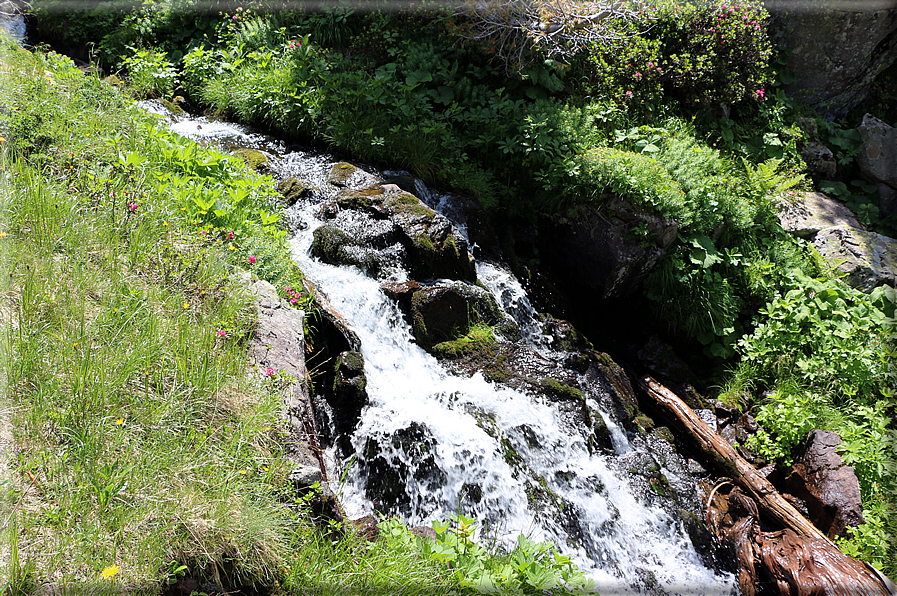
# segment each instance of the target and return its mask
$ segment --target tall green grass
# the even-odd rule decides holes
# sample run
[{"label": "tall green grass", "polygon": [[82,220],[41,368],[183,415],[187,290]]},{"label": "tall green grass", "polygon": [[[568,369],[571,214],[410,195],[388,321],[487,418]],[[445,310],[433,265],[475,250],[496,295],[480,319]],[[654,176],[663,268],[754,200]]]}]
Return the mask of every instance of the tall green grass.
[{"label": "tall green grass", "polygon": [[[156,593],[185,574],[229,588],[259,589],[269,593],[307,593],[309,569],[317,569],[322,591],[329,585],[445,585],[436,581],[438,563],[424,561],[413,548],[393,545],[396,535],[408,537],[404,527],[368,547],[343,528],[317,529],[306,506],[291,490],[283,450],[287,438],[279,387],[248,368],[245,342],[256,324],[253,300],[230,273],[234,265],[244,266],[275,283],[298,287],[302,275],[291,260],[264,189],[251,173],[212,151],[181,140],[185,149],[173,151],[173,139],[111,86],[78,71],[68,60],[53,54],[35,55],[5,44],[0,55],[0,143],[3,191],[0,207],[0,303],[3,398],[0,409],[13,431],[15,450],[0,478],[0,532],[7,547],[0,565],[0,591],[17,595],[50,583],[58,593],[85,594]],[[217,220],[202,211],[180,189],[184,183],[219,197]]]}]

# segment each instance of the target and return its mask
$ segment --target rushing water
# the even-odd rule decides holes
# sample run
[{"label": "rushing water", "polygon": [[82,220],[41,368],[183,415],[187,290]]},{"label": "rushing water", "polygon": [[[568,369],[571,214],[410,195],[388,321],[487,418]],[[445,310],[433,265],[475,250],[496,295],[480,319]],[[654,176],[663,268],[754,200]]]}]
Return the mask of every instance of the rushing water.
[{"label": "rushing water", "polygon": [[[316,197],[295,206],[292,213],[300,230],[291,242],[294,259],[358,336],[365,361],[368,401],[351,441],[356,454],[350,465],[333,455],[334,478],[348,465],[340,498],[349,515],[358,516],[374,511],[368,488],[391,470],[401,470],[403,507],[379,502],[379,509],[400,512],[410,523],[423,524],[457,511],[477,518],[483,531],[503,541],[522,533],[536,540],[552,540],[595,580],[601,594],[638,593],[638,588],[655,585],[672,594],[729,594],[735,592],[732,575],[713,571],[703,564],[679,521],[637,497],[621,471],[638,464],[643,447],[632,443],[610,415],[601,413],[610,431],[616,455],[591,454],[583,434],[571,428],[552,403],[487,381],[479,373],[469,377],[453,374],[414,343],[409,327],[399,309],[380,289],[381,282],[352,267],[338,267],[321,263],[309,255],[320,202],[328,197],[326,176],[336,159],[325,155],[297,152],[231,124],[185,119],[173,124],[178,133],[220,141],[224,145],[262,147],[272,159],[271,167],[280,175],[298,175],[319,189]],[[478,263],[476,272],[504,310],[518,322],[526,342],[546,359],[558,354],[519,282],[498,264]],[[445,198],[418,183],[417,195],[437,207]],[[534,490],[544,499],[560,501],[564,506],[532,507]],[[395,281],[408,278],[402,269],[389,274]]]}]

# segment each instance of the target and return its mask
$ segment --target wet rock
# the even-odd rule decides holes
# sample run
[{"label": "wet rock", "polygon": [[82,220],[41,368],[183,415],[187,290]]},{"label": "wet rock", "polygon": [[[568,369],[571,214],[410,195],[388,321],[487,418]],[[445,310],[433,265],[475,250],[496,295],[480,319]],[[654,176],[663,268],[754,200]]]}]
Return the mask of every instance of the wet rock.
[{"label": "wet rock", "polygon": [[844,535],[847,527],[853,527],[863,523],[860,487],[852,466],[845,465],[836,451],[842,440],[835,432],[815,430],[809,433],[796,450],[793,464],[778,484],[785,491],[803,500],[806,504],[810,519],[814,525],[831,538]]},{"label": "wet rock", "polygon": [[301,199],[310,197],[312,194],[312,189],[297,178],[295,177],[289,177],[279,182],[276,187],[277,191],[282,195],[283,201],[286,205],[291,206]]},{"label": "wet rock", "polygon": [[377,220],[367,214],[353,211],[339,211],[329,222],[314,231],[311,251],[313,255],[325,262],[336,265],[354,265],[373,276],[387,275],[396,268],[401,266],[407,257],[399,229],[390,220]]},{"label": "wet rock", "polygon": [[[367,402],[367,394],[365,390],[367,381],[364,372],[364,359],[361,353],[356,351],[346,351],[339,354],[334,367],[334,379],[332,385],[332,390],[328,395],[328,400],[334,414],[334,424],[336,432],[348,441],[350,435],[354,430],[360,417],[361,411]],[[348,442],[342,446],[348,451]]]},{"label": "wet rock", "polygon": [[[541,220],[538,248],[545,270],[550,272],[555,282],[570,293],[587,292],[601,299],[627,296],[637,289],[645,277],[662,258],[676,237],[678,229],[675,221],[641,211],[620,201],[609,199],[608,206],[600,210],[592,207],[580,206],[565,215],[550,214]],[[637,225],[645,226],[649,233],[649,244],[634,237],[631,231]]]},{"label": "wet rock", "polygon": [[335,186],[347,188],[366,188],[378,184],[379,181],[377,177],[348,162],[339,162],[333,166],[328,176],[327,181]]},{"label": "wet rock", "polygon": [[[873,183],[884,184],[892,188],[897,188],[897,130],[869,114],[865,114],[859,129],[862,143],[858,150],[856,158],[857,164],[863,177]],[[895,31],[897,31],[897,8],[895,8]]]},{"label": "wet rock", "polygon": [[421,289],[421,284],[413,280],[406,282],[387,282],[379,286],[387,297],[397,302],[401,311],[410,317],[411,310],[411,300],[414,293]]},{"label": "wet rock", "polygon": [[413,490],[419,501],[437,493],[447,480],[445,473],[439,468],[436,458],[436,441],[428,427],[420,422],[413,422],[407,427],[399,430],[388,437],[368,438],[357,461],[361,472],[367,478],[365,485],[366,494],[380,513],[410,515],[413,510],[419,510],[423,502],[412,502],[405,486],[423,485],[424,491]]},{"label": "wet rock", "polygon": [[638,412],[638,402],[628,377],[623,369],[606,354],[599,352],[592,352],[593,361],[585,376],[584,382],[599,394],[598,400],[620,423],[625,424],[634,418]]},{"label": "wet rock", "polygon": [[552,346],[556,349],[571,352],[584,352],[593,349],[592,343],[571,324],[567,321],[546,317],[543,321],[543,333],[551,337],[553,341]]},{"label": "wet rock", "polygon": [[[393,185],[380,185],[372,187],[341,192],[336,199],[339,208],[361,214],[367,214],[367,221],[388,220],[398,234],[397,241],[401,243],[407,255],[407,264],[413,277],[420,280],[444,278],[476,282],[476,274],[473,260],[468,251],[467,241],[456,227],[445,217],[437,213],[417,198]],[[352,233],[365,234],[365,229],[358,229]],[[357,246],[365,246],[364,242],[358,242]]]},{"label": "wet rock", "polygon": [[767,0],[764,4],[772,17],[768,31],[774,43],[791,50],[787,66],[794,75],[794,82],[784,86],[788,95],[813,108],[820,114],[830,118],[843,116],[867,96],[872,82],[879,73],[893,63],[897,54],[897,7],[892,0]]},{"label": "wet rock", "polygon": [[695,410],[695,414],[713,430],[716,432],[718,429],[718,425],[717,418],[713,410],[705,409],[698,409],[700,410]]},{"label": "wet rock", "polygon": [[876,233],[841,225],[823,230],[818,233],[814,242],[817,249],[824,259],[842,273],[846,274],[844,281],[853,287],[867,293],[879,285],[894,285],[897,281],[897,240]]},{"label": "wet rock", "polygon": [[387,194],[381,204],[391,218],[402,231],[408,240],[407,247],[412,275],[417,279],[446,278],[473,282],[477,280],[474,262],[468,251],[467,242],[448,219],[432,210],[412,195],[400,192]]},{"label": "wet rock", "polygon": [[847,208],[844,204],[829,197],[822,193],[812,192],[801,192],[792,194],[780,195],[779,200],[780,209],[778,216],[783,228],[791,233],[801,237],[810,238],[814,236],[821,230],[836,226],[861,227],[854,213]]},{"label": "wet rock", "polygon": [[478,286],[457,281],[444,281],[437,284],[420,287],[411,294],[410,309],[407,313],[411,321],[413,333],[419,344],[428,350],[438,343],[456,339],[467,334],[474,323],[480,323],[490,326],[500,326],[505,333],[520,338],[520,333],[513,321],[503,315],[491,293]]}]

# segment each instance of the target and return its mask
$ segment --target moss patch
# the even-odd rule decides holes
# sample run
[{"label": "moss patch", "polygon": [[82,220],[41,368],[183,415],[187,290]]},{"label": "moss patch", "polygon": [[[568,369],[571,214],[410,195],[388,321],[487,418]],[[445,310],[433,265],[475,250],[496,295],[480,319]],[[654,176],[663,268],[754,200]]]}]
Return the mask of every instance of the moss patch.
[{"label": "moss patch", "polygon": [[541,387],[554,396],[560,399],[571,400],[585,400],[583,393],[580,390],[568,385],[564,384],[553,378],[548,377],[541,380]]},{"label": "moss patch", "polygon": [[466,335],[453,340],[442,342],[433,346],[432,351],[437,357],[452,359],[480,354],[492,356],[494,353],[495,337],[490,327],[486,325],[478,324],[472,327]]},{"label": "moss patch", "polygon": [[233,154],[240,158],[248,167],[255,171],[261,171],[267,169],[269,162],[268,157],[260,151],[248,148],[241,148],[233,151]]}]

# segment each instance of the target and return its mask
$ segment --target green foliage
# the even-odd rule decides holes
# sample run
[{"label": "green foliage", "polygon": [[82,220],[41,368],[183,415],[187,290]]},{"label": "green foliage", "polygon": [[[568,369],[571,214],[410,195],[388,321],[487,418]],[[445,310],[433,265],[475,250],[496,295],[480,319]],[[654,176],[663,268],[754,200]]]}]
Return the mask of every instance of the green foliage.
[{"label": "green foliage", "polygon": [[155,49],[133,49],[133,54],[123,58],[123,62],[128,70],[128,77],[132,91],[139,97],[160,98],[170,98],[173,94],[177,81],[177,72],[168,60],[165,54]]},{"label": "green foliage", "polygon": [[587,59],[591,65],[589,76],[593,94],[604,93],[622,101],[637,104],[637,109],[649,116],[659,114],[667,97],[685,104],[713,105],[763,99],[770,74],[768,64],[773,51],[764,26],[768,15],[759,2],[744,2],[734,6],[719,2],[693,4],[664,1],[655,12],[645,11],[642,21],[620,22],[619,38],[591,46]]},{"label": "green foliage", "polygon": [[432,541],[421,541],[419,547],[424,557],[445,564],[455,584],[479,593],[493,593],[517,595],[543,593],[550,590],[554,593],[585,593],[594,590],[594,581],[586,579],[567,556],[560,555],[552,544],[535,542],[520,534],[513,550],[506,554],[488,550],[474,540],[476,520],[460,514],[447,516],[449,521],[432,523],[438,537]]},{"label": "green foliage", "polygon": [[852,537],[841,542],[846,552],[860,556],[891,574],[897,569],[897,555],[893,548],[897,516],[897,436],[892,423],[897,403],[897,338],[894,315],[897,301],[893,288],[881,287],[868,296],[835,280],[812,279],[794,271],[789,276],[785,292],[766,305],[763,322],[738,344],[743,357],[735,374],[736,383],[753,378],[776,390],[758,406],[756,417],[765,430],[758,433],[750,445],[767,458],[789,461],[792,449],[808,431],[819,428],[836,432],[844,439],[839,450],[844,461],[855,468],[861,487],[866,523],[855,530]]},{"label": "green foliage", "polygon": [[603,147],[597,147],[573,158],[574,173],[578,174],[566,190],[567,196],[576,196],[580,201],[599,202],[602,194],[611,193],[627,201],[663,215],[674,216],[680,213],[685,203],[685,194],[678,183],[653,159],[642,154]]}]

